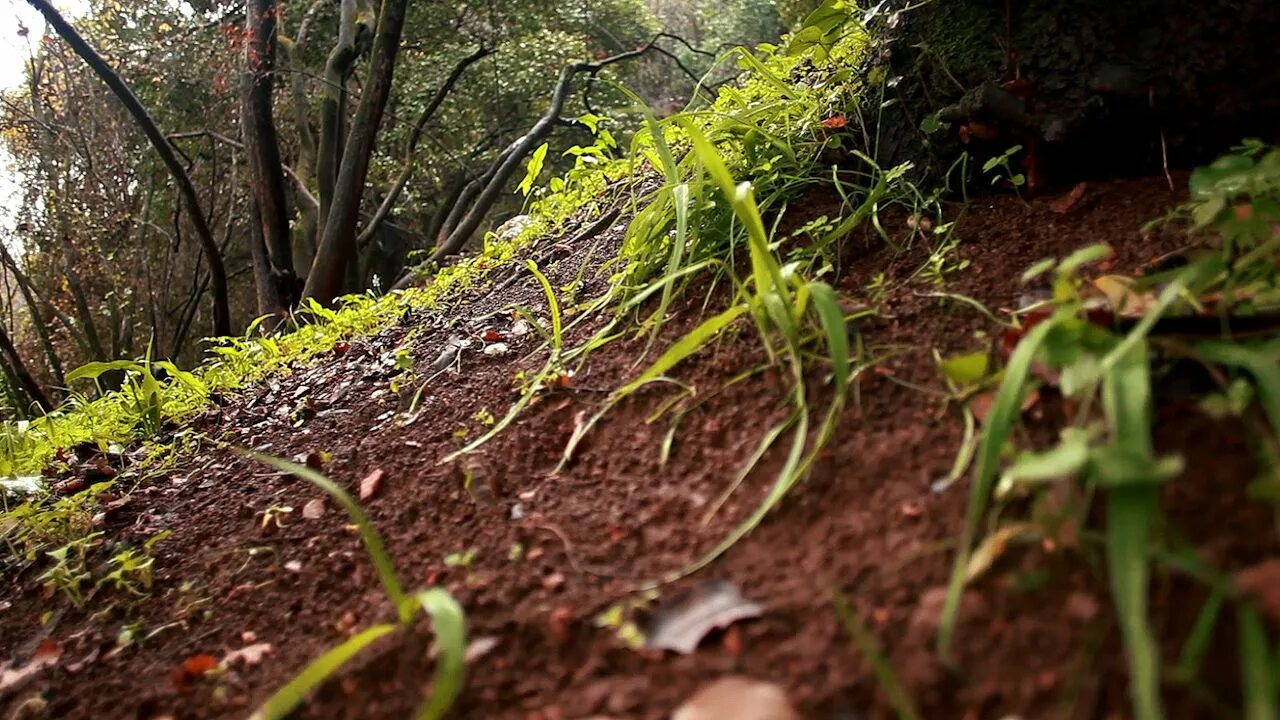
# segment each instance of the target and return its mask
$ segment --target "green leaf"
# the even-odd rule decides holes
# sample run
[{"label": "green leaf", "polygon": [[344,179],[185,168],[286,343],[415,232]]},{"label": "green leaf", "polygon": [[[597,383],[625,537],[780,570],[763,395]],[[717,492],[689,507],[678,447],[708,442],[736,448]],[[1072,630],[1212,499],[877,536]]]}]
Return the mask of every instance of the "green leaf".
[{"label": "green leaf", "polygon": [[614,395],[616,400],[633,392],[643,385],[662,375],[701,348],[748,309],[746,305],[739,304],[703,322],[666,350],[659,358],[634,380],[616,391]]},{"label": "green leaf", "polygon": [[1023,482],[1041,482],[1074,476],[1082,470],[1090,458],[1088,433],[1076,428],[1068,428],[1063,431],[1059,444],[1053,448],[1042,453],[1028,452],[1020,453],[1013,465],[1002,475],[1001,485]]},{"label": "green leaf", "polygon": [[851,373],[848,337],[848,328],[834,291],[830,286],[825,283],[815,281],[808,284],[810,295],[813,301],[814,309],[818,316],[826,337],[828,351],[832,363],[837,393],[842,396],[848,387]]},{"label": "green leaf", "polygon": [[376,640],[397,629],[395,624],[382,624],[370,628],[352,637],[328,651],[306,666],[303,671],[274,693],[250,716],[250,720],[281,720],[289,715],[306,697],[310,692],[324,682],[353,657]]},{"label": "green leaf", "polygon": [[944,376],[957,387],[963,388],[979,384],[988,375],[989,365],[989,354],[983,351],[949,357],[941,363],[940,368]]},{"label": "green leaf", "polygon": [[531,155],[527,165],[526,174],[524,178],[518,186],[518,191],[527,197],[531,192],[533,184],[541,173],[549,147],[549,143],[544,143],[535,150]]},{"label": "green leaf", "polygon": [[460,692],[465,678],[465,657],[466,639],[465,618],[462,608],[448,591],[442,588],[433,588],[416,594],[412,601],[425,610],[431,619],[438,657],[430,696],[415,716],[418,720],[438,720],[445,716]]},{"label": "green leaf", "polygon": [[938,634],[939,655],[947,657],[955,627],[956,616],[965,581],[970,554],[994,484],[1002,448],[1020,411],[1032,364],[1047,335],[1061,320],[1055,315],[1038,324],[1027,333],[1015,349],[1004,372],[1004,378],[993,404],[978,450],[977,460],[958,553],[952,569]]},{"label": "green leaf", "polygon": [[87,363],[65,374],[65,380],[69,383],[79,379],[86,378],[96,379],[107,372],[120,371],[145,373],[146,367],[134,360],[118,360],[106,362],[95,361]]}]

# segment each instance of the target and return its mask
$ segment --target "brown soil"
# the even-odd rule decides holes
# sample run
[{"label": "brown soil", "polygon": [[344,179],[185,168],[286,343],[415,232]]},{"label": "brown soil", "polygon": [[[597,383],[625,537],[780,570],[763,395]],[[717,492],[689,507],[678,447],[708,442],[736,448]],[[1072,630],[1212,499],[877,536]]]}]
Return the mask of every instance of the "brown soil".
[{"label": "brown soil", "polygon": [[[786,415],[785,385],[771,370],[726,387],[726,380],[765,361],[748,326],[677,368],[676,376],[696,387],[701,404],[683,416],[665,467],[660,453],[672,416],[645,422],[676,390],[672,385],[650,385],[605,416],[559,475],[552,473],[577,422],[636,372],[646,337],[620,339],[591,355],[569,385],[543,397],[478,453],[450,466],[440,459],[485,429],[480,410],[501,417],[514,399],[513,374],[540,368],[546,357],[533,335],[513,339],[506,358],[464,350],[461,373],[447,372],[431,381],[411,422],[401,416],[421,379],[392,391],[395,349],[407,341],[420,379],[461,324],[513,303],[542,309],[541,290],[527,277],[494,297],[481,294],[444,313],[414,312],[398,326],[229,400],[193,423],[207,438],[168,471],[141,483],[104,523],[112,542],[134,543],[165,527],[174,533],[156,548],[155,586],[147,600],[94,617],[38,590],[35,569],[7,578],[0,590],[3,657],[27,657],[45,636],[62,643],[62,660],[0,704],[3,717],[98,718],[241,718],[315,656],[360,629],[393,617],[363,548],[332,501],[321,518],[303,519],[301,510],[321,492],[237,454],[215,441],[285,457],[330,452],[324,471],[352,491],[374,469],[386,473],[376,494],[363,503],[411,589],[443,583],[466,608],[470,637],[495,639],[495,648],[472,662],[457,718],[663,718],[699,687],[722,674],[745,674],[779,683],[807,719],[892,717],[886,698],[832,610],[831,591],[843,590],[873,630],[925,717],[1126,717],[1125,666],[1096,548],[1014,547],[965,596],[953,667],[944,669],[931,650],[940,603],[966,501],[965,482],[937,494],[929,486],[949,470],[962,435],[959,411],[893,380],[939,386],[932,355],[985,348],[996,328],[969,307],[922,296],[921,282],[892,286],[881,316],[860,327],[870,348],[895,354],[860,383],[861,407],[849,407],[836,438],[810,475],[757,530],[702,572],[662,588],[657,608],[712,578],[728,579],[764,608],[763,616],[709,637],[692,655],[632,651],[594,620],[611,605],[636,598],[640,582],[683,567],[720,541],[762,498],[783,458],[770,454],[709,524],[702,518],[769,427]],[[1016,279],[1031,262],[1103,240],[1116,247],[1115,269],[1121,273],[1176,247],[1178,238],[1138,230],[1178,201],[1162,178],[1097,183],[1068,214],[1006,196],[976,201],[962,220],[960,254],[971,266],[952,275],[946,287],[998,309],[1015,308],[1026,289]],[[1223,568],[1243,567],[1276,552],[1270,514],[1237,501],[1254,467],[1238,429],[1208,422],[1185,401],[1170,400],[1160,417],[1159,442],[1188,456],[1186,477],[1169,485],[1166,507],[1185,538]],[[309,718],[407,718],[421,700],[433,666],[428,622],[411,634],[379,642],[297,714]],[[873,277],[906,278],[927,256],[919,243],[901,255],[877,243],[854,243],[838,285],[856,300]],[[1159,575],[1154,592],[1156,627],[1171,654],[1183,642],[1204,594],[1186,580]],[[175,673],[186,659],[206,653],[218,658],[251,642],[270,642],[274,652],[254,665],[177,683]],[[554,286],[570,284],[585,261],[594,270],[619,240],[616,227],[595,251],[578,247],[548,270]],[[653,354],[699,320],[703,299],[696,290],[676,311]],[[125,621],[154,637],[111,654]],[[264,510],[292,506],[283,528],[263,528]],[[795,217],[829,212],[831,201],[814,195]],[[590,270],[579,298],[598,296],[605,283]],[[483,324],[507,335],[514,320],[504,313]],[[1234,661],[1210,662],[1227,681],[1235,676]],[[446,555],[473,551],[469,566],[448,565]],[[593,330],[585,323],[568,334],[579,342]],[[38,692],[48,706],[18,708]],[[1030,414],[1053,413],[1048,401]]]}]

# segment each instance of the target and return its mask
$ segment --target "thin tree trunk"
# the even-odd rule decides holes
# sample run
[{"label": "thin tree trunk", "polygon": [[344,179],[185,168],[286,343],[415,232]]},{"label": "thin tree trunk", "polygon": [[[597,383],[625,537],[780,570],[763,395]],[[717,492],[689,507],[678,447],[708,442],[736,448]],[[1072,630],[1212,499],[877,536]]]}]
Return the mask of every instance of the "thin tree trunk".
[{"label": "thin tree trunk", "polygon": [[187,211],[210,266],[213,295],[213,332],[217,335],[230,335],[231,328],[225,268],[223,261],[199,203],[196,191],[187,173],[177,158],[171,145],[129,87],[101,56],[92,48],[52,5],[50,0],[26,0],[30,5],[39,10],[49,24],[111,89],[146,135],[178,185]]},{"label": "thin tree trunk", "polygon": [[368,76],[343,156],[342,166],[335,187],[335,198],[325,222],[315,260],[308,278],[304,295],[328,304],[341,292],[348,265],[356,261],[356,228],[371,155],[390,91],[404,23],[407,0],[383,0]]},{"label": "thin tree trunk", "polygon": [[0,241],[0,259],[14,278],[27,306],[31,321],[39,340],[55,384],[65,386],[64,372],[47,324],[40,310],[42,304],[38,300],[32,290],[30,278],[23,272],[9,252],[6,244]]},{"label": "thin tree trunk", "polygon": [[9,369],[22,392],[26,394],[33,403],[40,407],[41,411],[48,412],[53,406],[43,390],[30,373],[14,345],[6,328],[0,325],[0,350],[4,355]]},{"label": "thin tree trunk", "polygon": [[460,60],[419,116],[407,141],[404,164],[384,199],[360,235],[356,245],[363,247],[369,240],[392,210],[400,194],[411,178],[415,169],[416,150],[428,122],[443,102],[467,68],[471,65],[496,51],[481,47],[474,53]]},{"label": "thin tree trunk", "polygon": [[363,4],[355,0],[341,0],[338,38],[327,59],[324,77],[324,90],[321,107],[321,126],[317,154],[316,168],[320,207],[319,217],[324,223],[333,200],[337,176],[341,165],[344,142],[343,126],[346,102],[346,85],[360,51],[358,40],[372,22],[372,18],[365,16]]},{"label": "thin tree trunk", "polygon": [[283,168],[273,113],[273,93],[275,81],[277,9],[275,0],[248,0],[246,22],[249,38],[246,48],[246,67],[243,98],[245,121],[245,137],[251,193],[260,223],[259,232],[249,234],[255,246],[253,256],[257,262],[256,244],[264,243],[274,288],[267,297],[259,297],[259,307],[268,306],[270,312],[285,311],[296,303],[290,221]]}]

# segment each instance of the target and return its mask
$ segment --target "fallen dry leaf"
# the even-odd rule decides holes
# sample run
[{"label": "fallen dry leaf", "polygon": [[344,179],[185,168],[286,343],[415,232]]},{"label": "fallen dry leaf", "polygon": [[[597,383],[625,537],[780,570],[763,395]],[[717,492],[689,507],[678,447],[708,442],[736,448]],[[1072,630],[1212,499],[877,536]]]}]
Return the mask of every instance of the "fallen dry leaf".
[{"label": "fallen dry leaf", "polygon": [[1103,275],[1093,280],[1093,286],[1106,300],[1108,306],[1111,311],[1122,316],[1134,318],[1145,315],[1157,304],[1155,293],[1139,291],[1136,287],[1136,282],[1131,278],[1118,275]]},{"label": "fallen dry leaf", "polygon": [[1240,592],[1256,600],[1262,613],[1272,620],[1280,619],[1280,559],[1272,558],[1240,571],[1234,576],[1234,584]]},{"label": "fallen dry leaf", "polygon": [[61,643],[52,639],[46,639],[39,645],[29,661],[21,667],[0,669],[0,693],[16,689],[32,679],[47,668],[54,666],[60,661],[63,651]]},{"label": "fallen dry leaf", "polygon": [[252,644],[237,650],[227,653],[219,666],[224,669],[239,664],[246,666],[252,666],[260,663],[265,656],[272,654],[273,650],[271,643],[262,642]]},{"label": "fallen dry leaf", "polygon": [[727,676],[703,687],[677,709],[670,720],[800,720],[800,716],[787,699],[785,692],[776,684],[735,676]]},{"label": "fallen dry leaf", "polygon": [[829,130],[836,130],[844,128],[847,124],[847,120],[845,116],[841,114],[836,114],[821,121],[822,127]]},{"label": "fallen dry leaf", "polygon": [[359,486],[359,499],[363,501],[372,497],[378,490],[385,474],[382,469],[375,469],[362,479]]},{"label": "fallen dry leaf", "polygon": [[500,638],[494,637],[478,637],[471,640],[466,649],[464,657],[467,664],[470,664],[480,659],[494,650],[501,642]]},{"label": "fallen dry leaf", "polygon": [[655,616],[648,629],[646,647],[652,649],[672,650],[684,654],[692,653],[704,637],[713,630],[727,627],[742,620],[759,617],[763,612],[763,606],[746,599],[735,585],[727,581],[714,581],[701,585],[680,600],[661,609]]},{"label": "fallen dry leaf", "polygon": [[171,672],[171,679],[175,688],[180,692],[189,692],[191,682],[202,677],[219,666],[217,659],[208,654],[199,654],[188,658],[178,667]]},{"label": "fallen dry leaf", "polygon": [[316,498],[306,503],[302,510],[302,517],[310,520],[317,519],[323,516],[325,512],[325,502],[323,498]]},{"label": "fallen dry leaf", "polygon": [[1075,207],[1084,196],[1088,188],[1088,182],[1080,182],[1073,187],[1067,194],[1051,202],[1050,206],[1053,211],[1059,214],[1065,214]]}]

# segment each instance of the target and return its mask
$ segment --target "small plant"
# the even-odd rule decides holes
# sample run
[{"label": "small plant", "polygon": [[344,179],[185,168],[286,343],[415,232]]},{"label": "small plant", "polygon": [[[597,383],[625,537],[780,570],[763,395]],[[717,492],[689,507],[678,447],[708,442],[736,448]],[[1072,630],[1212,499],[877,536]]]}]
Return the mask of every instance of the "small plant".
[{"label": "small plant", "polygon": [[87,558],[90,550],[101,543],[102,532],[95,532],[72,541],[61,547],[45,553],[55,563],[38,580],[50,591],[63,593],[77,607],[83,606],[85,598],[83,587],[93,576],[87,566]]},{"label": "small plant", "polygon": [[261,524],[261,528],[265,530],[270,529],[284,529],[288,524],[294,510],[293,507],[273,503],[262,512]]},{"label": "small plant", "polygon": [[1002,181],[1007,181],[1014,189],[1019,191],[1026,183],[1026,178],[1024,174],[1014,172],[1011,159],[1023,150],[1023,145],[1014,145],[1000,155],[988,159],[983,165],[982,173],[992,175],[991,184],[994,185]]},{"label": "small plant", "polygon": [[323,654],[306,667],[292,680],[273,694],[250,716],[254,720],[279,720],[288,716],[317,687],[328,679],[353,657],[378,639],[391,633],[409,631],[419,612],[425,611],[431,619],[439,654],[429,696],[414,714],[415,720],[438,720],[446,714],[462,688],[465,672],[464,653],[466,645],[465,619],[462,609],[447,590],[438,587],[408,593],[400,582],[382,540],[357,503],[346,491],[323,475],[306,466],[249,452],[254,458],[281,471],[310,482],[331,496],[347,513],[359,533],[389,600],[397,613],[397,622],[376,625],[357,634]]}]

